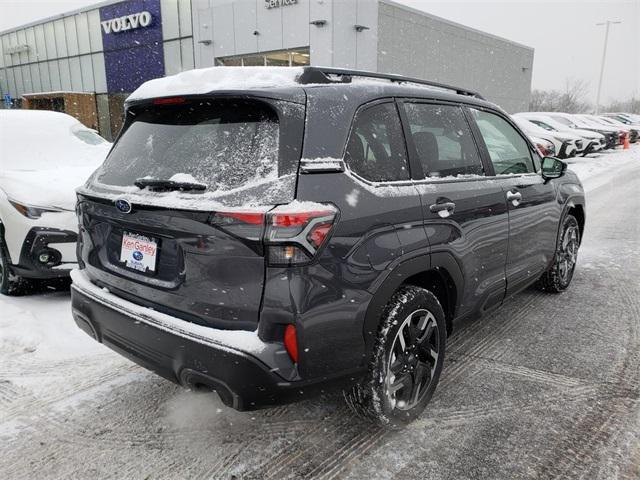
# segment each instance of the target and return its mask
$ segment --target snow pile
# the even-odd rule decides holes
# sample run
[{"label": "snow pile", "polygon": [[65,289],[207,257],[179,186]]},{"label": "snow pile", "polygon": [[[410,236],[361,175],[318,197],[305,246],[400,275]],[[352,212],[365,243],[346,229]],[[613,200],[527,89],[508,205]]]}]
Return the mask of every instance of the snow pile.
[{"label": "snow pile", "polygon": [[151,80],[143,84],[128,97],[128,101],[159,97],[186,95],[203,94],[218,90],[240,90],[256,88],[281,87],[298,85],[295,80],[304,70],[300,67],[218,67],[191,70],[167,77]]}]

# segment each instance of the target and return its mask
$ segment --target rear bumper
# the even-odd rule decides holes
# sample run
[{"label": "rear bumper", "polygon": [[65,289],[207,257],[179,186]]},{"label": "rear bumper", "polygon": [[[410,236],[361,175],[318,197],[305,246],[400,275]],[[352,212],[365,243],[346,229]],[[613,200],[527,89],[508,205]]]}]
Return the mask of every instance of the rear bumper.
[{"label": "rear bumper", "polygon": [[[252,332],[241,332],[238,340],[231,334],[231,341],[225,345],[207,335],[206,331],[221,332],[177,319],[167,323],[156,320],[162,315],[123,300],[93,285],[81,271],[73,271],[72,310],[74,319],[79,328],[99,342],[133,361],[165,378],[188,388],[203,390],[215,390],[225,404],[239,410],[250,410],[305,399],[331,388],[343,388],[354,383],[353,375],[347,374],[334,378],[325,378],[309,381],[301,380],[289,381],[275,372],[286,372],[291,363],[282,345],[274,343],[264,343],[261,348],[257,335]],[[247,342],[247,351],[241,348]],[[248,341],[242,342],[242,335]],[[146,316],[144,309],[151,313]]]}]

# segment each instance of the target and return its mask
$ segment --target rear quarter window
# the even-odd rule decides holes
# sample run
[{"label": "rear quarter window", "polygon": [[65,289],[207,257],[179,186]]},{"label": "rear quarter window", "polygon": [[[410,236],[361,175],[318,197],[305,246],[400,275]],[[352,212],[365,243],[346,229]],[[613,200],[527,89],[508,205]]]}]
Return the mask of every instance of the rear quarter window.
[{"label": "rear quarter window", "polygon": [[351,170],[364,179],[375,182],[406,180],[410,177],[407,154],[399,116],[394,103],[385,103],[363,108],[357,113],[345,152],[345,161]]}]

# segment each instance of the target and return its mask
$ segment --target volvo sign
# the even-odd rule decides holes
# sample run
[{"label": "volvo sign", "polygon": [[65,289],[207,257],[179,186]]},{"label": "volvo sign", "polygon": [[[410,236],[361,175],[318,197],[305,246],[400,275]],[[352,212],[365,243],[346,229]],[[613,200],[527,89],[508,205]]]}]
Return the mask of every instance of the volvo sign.
[{"label": "volvo sign", "polygon": [[152,16],[150,12],[146,11],[140,12],[115,18],[101,22],[101,24],[105,34],[116,33],[135,29],[143,27],[148,27],[152,21]]}]

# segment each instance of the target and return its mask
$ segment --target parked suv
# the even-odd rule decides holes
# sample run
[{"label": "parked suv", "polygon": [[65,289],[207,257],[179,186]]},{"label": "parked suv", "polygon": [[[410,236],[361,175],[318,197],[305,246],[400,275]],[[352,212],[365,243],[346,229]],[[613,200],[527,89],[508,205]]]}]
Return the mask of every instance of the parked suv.
[{"label": "parked suv", "polygon": [[98,341],[167,378],[192,389],[217,391],[224,403],[241,411],[298,400],[328,389],[342,389],[355,411],[384,425],[399,426],[417,417],[432,397],[442,370],[447,338],[456,320],[485,313],[501,305],[507,298],[535,283],[548,292],[562,292],[571,282],[585,221],[585,197],[579,180],[560,160],[540,157],[533,145],[502,110],[469,91],[397,76],[323,68],[215,67],[148,82],[128,99],[123,130],[104,164],[78,193],[80,270],[73,272],[72,309],[78,326]]}]

